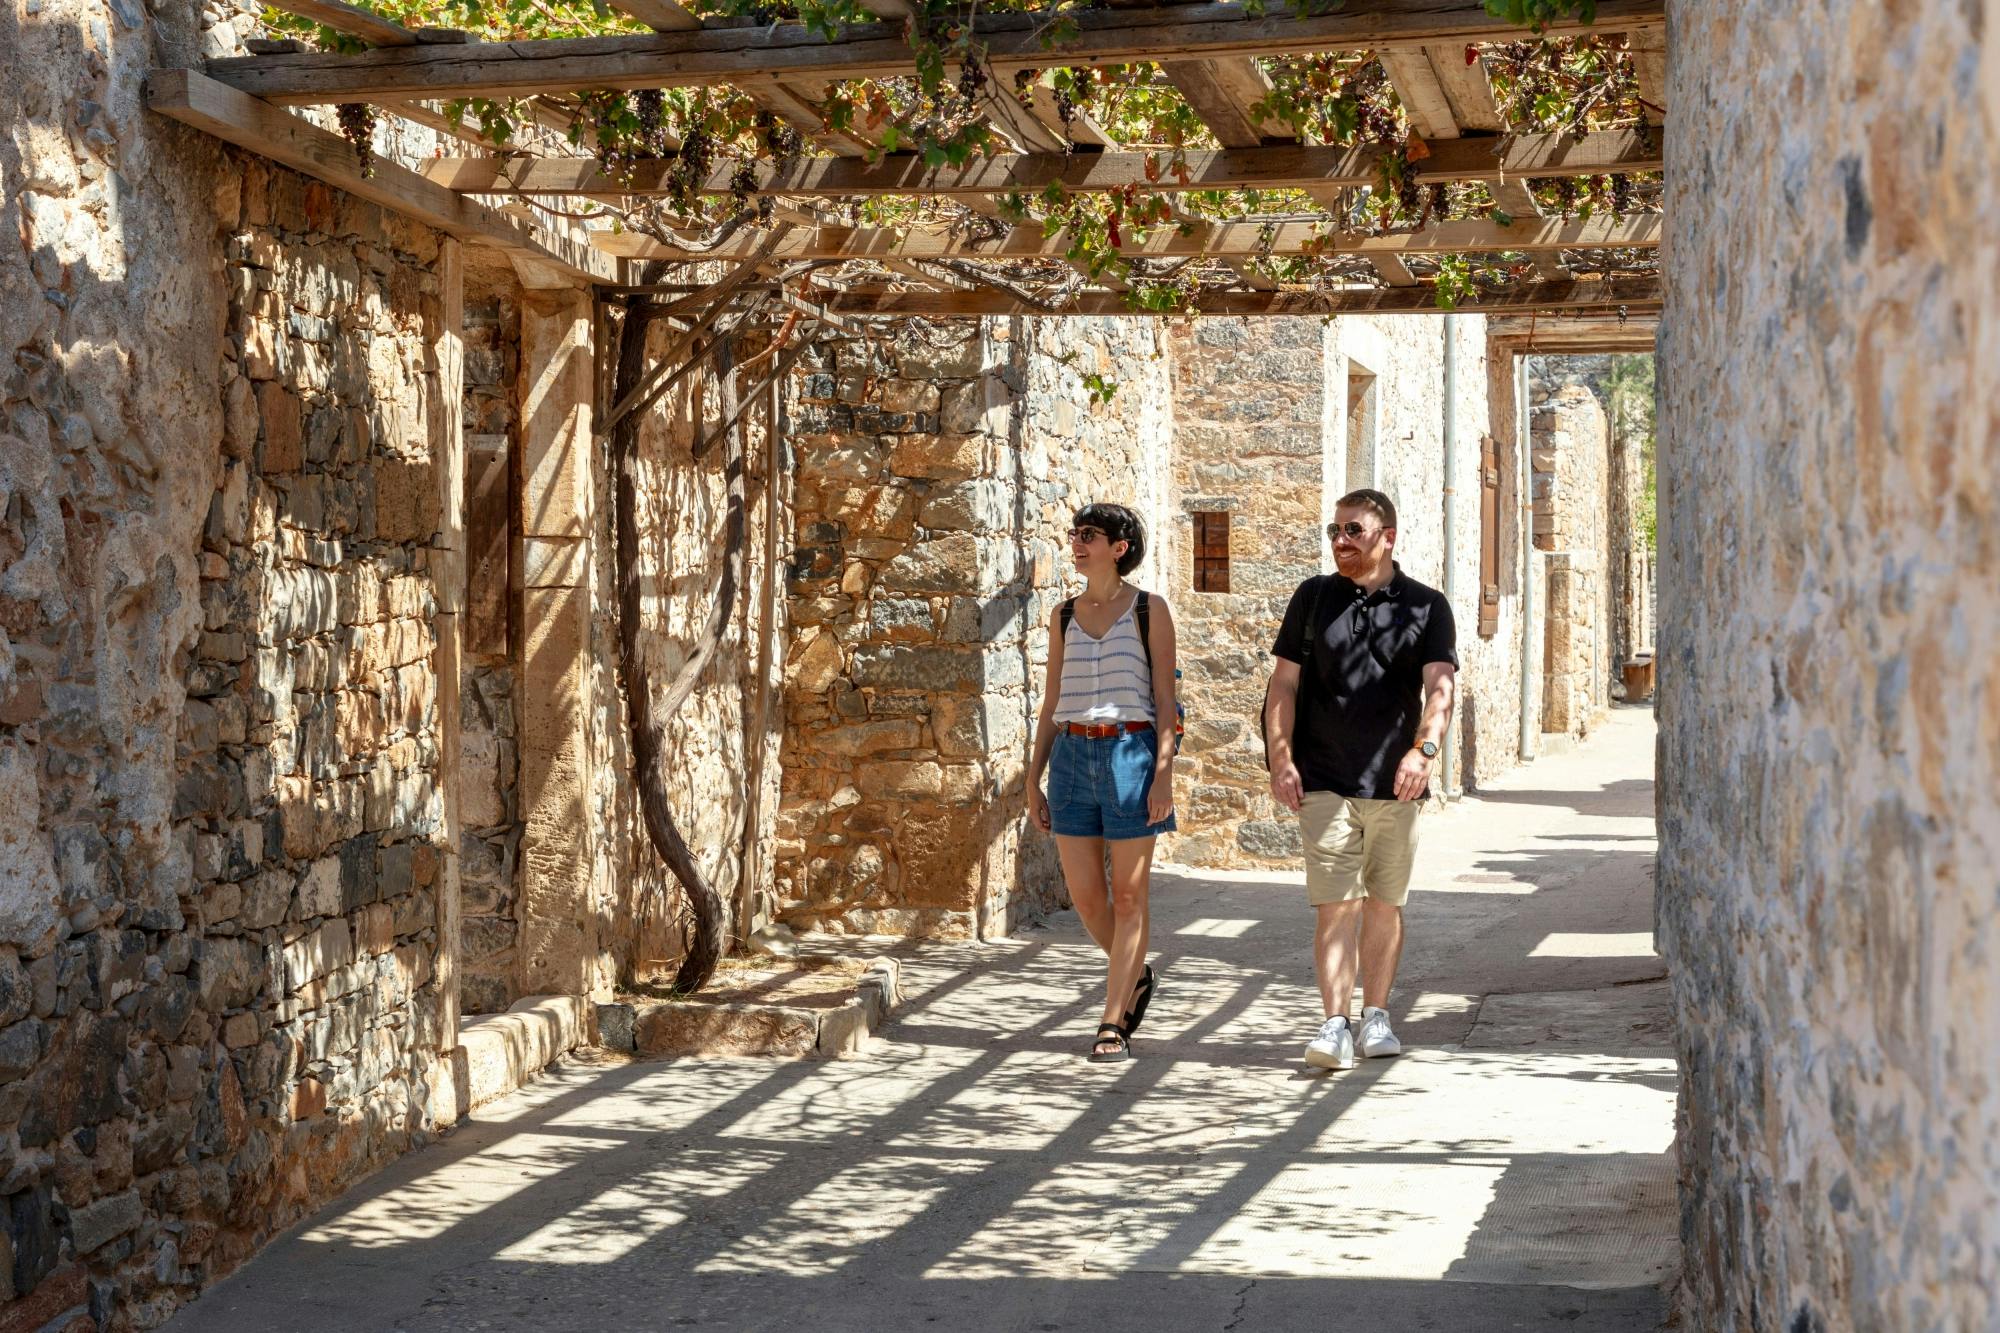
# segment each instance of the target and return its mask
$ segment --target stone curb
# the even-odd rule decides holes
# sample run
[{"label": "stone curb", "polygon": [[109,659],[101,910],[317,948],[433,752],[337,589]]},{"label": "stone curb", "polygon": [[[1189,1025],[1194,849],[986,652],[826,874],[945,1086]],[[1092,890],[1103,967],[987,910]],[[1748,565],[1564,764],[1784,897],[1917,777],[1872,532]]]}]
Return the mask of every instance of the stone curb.
[{"label": "stone curb", "polygon": [[893,957],[873,959],[857,980],[854,994],[837,1006],[826,1008],[738,1002],[705,1003],[698,999],[649,1003],[602,1003],[595,1006],[600,1043],[610,1049],[654,1057],[768,1055],[795,1058],[832,1058],[859,1051],[867,1038],[889,1018],[902,999],[900,967]]},{"label": "stone curb", "polygon": [[460,1024],[459,1044],[451,1054],[451,1085],[438,1090],[451,1101],[450,1115],[439,1118],[453,1121],[523,1086],[550,1063],[588,1039],[589,1008],[581,997],[546,995],[525,997],[503,1013],[465,1017]]}]

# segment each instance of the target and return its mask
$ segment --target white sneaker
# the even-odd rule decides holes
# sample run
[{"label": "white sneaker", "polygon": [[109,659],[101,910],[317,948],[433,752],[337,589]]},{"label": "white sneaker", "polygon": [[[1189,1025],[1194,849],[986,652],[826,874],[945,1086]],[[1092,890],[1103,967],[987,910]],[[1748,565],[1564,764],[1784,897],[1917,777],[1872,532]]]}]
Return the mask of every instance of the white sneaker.
[{"label": "white sneaker", "polygon": [[1360,1037],[1360,1047],[1362,1055],[1367,1058],[1389,1057],[1401,1055],[1402,1045],[1392,1030],[1386,1010],[1379,1008],[1369,1007],[1364,1009]]},{"label": "white sneaker", "polygon": [[1306,1049],[1304,1059],[1307,1064],[1318,1068],[1337,1069],[1352,1069],[1356,1063],[1354,1035],[1345,1015],[1327,1019]]}]

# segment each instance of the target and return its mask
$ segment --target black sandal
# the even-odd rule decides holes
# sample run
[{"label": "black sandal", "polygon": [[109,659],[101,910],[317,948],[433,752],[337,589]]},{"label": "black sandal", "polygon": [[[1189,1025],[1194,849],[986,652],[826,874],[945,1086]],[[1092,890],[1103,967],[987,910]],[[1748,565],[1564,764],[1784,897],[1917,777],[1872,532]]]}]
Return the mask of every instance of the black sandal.
[{"label": "black sandal", "polygon": [[[1113,1062],[1131,1059],[1129,1031],[1116,1024],[1106,1023],[1100,1025],[1088,1059],[1093,1062]],[[1114,1038],[1118,1044],[1114,1050],[1100,1051],[1095,1048]]]},{"label": "black sandal", "polygon": [[1145,1015],[1156,988],[1154,969],[1147,965],[1135,988],[1132,1008],[1125,1015],[1125,1027],[1128,1036],[1136,1034]]}]

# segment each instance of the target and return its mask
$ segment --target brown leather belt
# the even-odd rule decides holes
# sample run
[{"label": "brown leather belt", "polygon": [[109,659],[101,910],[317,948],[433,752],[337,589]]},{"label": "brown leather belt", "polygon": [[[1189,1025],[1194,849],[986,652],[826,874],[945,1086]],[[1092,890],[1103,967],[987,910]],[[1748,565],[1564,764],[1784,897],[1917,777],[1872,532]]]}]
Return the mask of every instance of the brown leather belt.
[{"label": "brown leather belt", "polygon": [[1097,724],[1070,722],[1065,724],[1068,734],[1094,739],[1108,738],[1127,732],[1137,732],[1153,730],[1153,722],[1144,720]]}]

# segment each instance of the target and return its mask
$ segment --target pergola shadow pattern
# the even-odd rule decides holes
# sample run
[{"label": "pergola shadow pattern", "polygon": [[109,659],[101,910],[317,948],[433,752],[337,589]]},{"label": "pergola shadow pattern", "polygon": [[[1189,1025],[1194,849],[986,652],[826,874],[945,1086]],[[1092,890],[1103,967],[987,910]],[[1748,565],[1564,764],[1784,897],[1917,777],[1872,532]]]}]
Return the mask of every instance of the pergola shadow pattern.
[{"label": "pergola shadow pattern", "polygon": [[[913,1327],[935,1319],[975,1328],[1279,1326],[1337,1302],[1362,1302],[1377,1327],[1652,1328],[1673,1256],[1671,1052],[1650,1025],[1659,960],[1621,945],[1647,918],[1644,868],[1604,869],[1598,857],[1651,822],[1620,812],[1603,753],[1553,760],[1538,782],[1554,798],[1440,815],[1425,894],[1412,901],[1412,949],[1396,1008],[1411,1054],[1331,1076],[1306,1072],[1295,1057],[1314,1005],[1296,883],[1169,873],[1156,883],[1155,945],[1163,989],[1130,1065],[1094,1068],[1080,1059],[1102,965],[1071,919],[997,944],[923,947],[904,961],[915,1000],[861,1058],[822,1063],[729,1059],[567,1067],[367,1181],[206,1296],[173,1326],[225,1332],[305,1319],[320,1328]],[[1476,875],[1501,846],[1530,845],[1544,865],[1500,886]],[[1650,718],[1627,718],[1600,752],[1643,764]],[[1484,997],[1513,990],[1541,996],[1485,1019]]]}]

